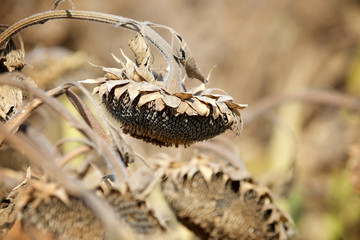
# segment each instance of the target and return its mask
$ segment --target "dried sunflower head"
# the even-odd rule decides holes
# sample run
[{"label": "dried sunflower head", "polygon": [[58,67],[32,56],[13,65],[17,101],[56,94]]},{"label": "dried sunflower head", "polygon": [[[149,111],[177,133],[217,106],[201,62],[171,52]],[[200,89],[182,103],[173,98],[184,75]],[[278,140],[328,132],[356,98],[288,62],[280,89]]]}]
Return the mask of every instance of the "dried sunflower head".
[{"label": "dried sunflower head", "polygon": [[242,126],[242,122],[239,110],[247,106],[235,103],[231,97],[225,94],[215,94],[216,89],[206,89],[203,84],[199,87],[188,91],[183,90],[176,92],[170,91],[165,86],[169,85],[155,79],[154,75],[159,77],[162,74],[154,74],[150,71],[149,64],[149,59],[138,53],[140,47],[135,51],[136,60],[136,64],[127,58],[127,62],[123,69],[109,68],[101,67],[106,72],[105,77],[97,80],[98,86],[94,89],[94,93],[99,95],[101,101],[114,118],[120,121],[124,132],[129,134],[134,137],[161,146],[168,146],[189,145],[197,141],[201,141],[212,138],[228,129],[234,130],[236,133],[240,133]]},{"label": "dried sunflower head", "polygon": [[254,181],[245,169],[240,170],[228,165],[219,162],[209,161],[208,156],[200,154],[193,157],[191,161],[169,161],[169,158],[164,161],[157,161],[157,172],[164,173],[166,177],[161,185],[165,196],[171,207],[174,211],[179,221],[191,230],[202,239],[227,239],[231,240],[248,239],[292,239],[296,237],[289,224],[290,220],[283,212],[276,207],[272,199],[270,190]]},{"label": "dried sunflower head", "polygon": [[[11,193],[7,200],[9,203],[6,207],[0,210],[0,223],[11,228],[14,222],[20,220],[23,233],[30,233],[35,229],[43,233],[49,233],[53,235],[55,239],[106,239],[106,230],[97,216],[87,205],[81,198],[67,193],[62,187],[55,183],[48,183],[41,180],[36,180],[32,179],[18,188],[14,189],[15,193]],[[102,184],[95,189],[97,196],[108,203],[112,208],[118,218],[128,226],[140,237],[163,233],[164,229],[146,202],[137,199],[133,197],[130,191],[123,192],[114,187],[110,184]]]},{"label": "dried sunflower head", "polygon": [[230,97],[223,95],[217,95],[206,92],[183,92],[171,94],[161,87],[155,85],[148,82],[138,82],[127,79],[124,80],[105,80],[99,87],[95,88],[95,92],[99,95],[102,102],[113,117],[120,121],[124,132],[129,134],[134,137],[160,146],[185,145],[189,145],[197,141],[209,139],[224,132],[226,129],[231,129],[239,133],[242,126],[239,110],[245,107],[239,104],[234,103]]}]

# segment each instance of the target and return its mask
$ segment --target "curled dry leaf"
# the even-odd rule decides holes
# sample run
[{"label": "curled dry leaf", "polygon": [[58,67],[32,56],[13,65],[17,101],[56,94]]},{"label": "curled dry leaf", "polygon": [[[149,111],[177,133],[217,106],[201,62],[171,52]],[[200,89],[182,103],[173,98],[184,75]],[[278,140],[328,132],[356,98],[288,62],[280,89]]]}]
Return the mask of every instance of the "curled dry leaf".
[{"label": "curled dry leaf", "polygon": [[[11,85],[0,84],[0,122],[4,122],[8,120],[21,109],[28,96],[27,92],[20,89]],[[35,85],[34,81],[30,78],[23,75],[8,74],[0,75],[0,79],[10,79],[15,81],[18,80],[30,85]]]},{"label": "curled dry leaf", "polygon": [[187,75],[190,78],[195,78],[199,80],[204,83],[206,83],[209,81],[202,74],[199,68],[191,50],[181,36],[174,32],[173,33],[173,38],[172,45],[175,56],[180,62],[184,67]]},{"label": "curled dry leaf", "polygon": [[232,240],[247,239],[296,239],[296,234],[292,229],[290,218],[283,212],[277,208],[272,199],[270,190],[265,187],[260,185],[243,169],[238,169],[220,162],[215,162],[211,160],[205,155],[195,155],[190,161],[175,161],[168,158],[163,160],[156,161],[156,172],[164,173],[165,178],[161,184],[165,197],[174,211],[179,221],[191,230],[202,239],[227,239]]},{"label": "curled dry leaf", "polygon": [[[21,48],[22,49],[17,49],[15,44],[13,40],[11,38],[4,48],[0,49],[0,73],[16,71],[14,70],[20,70],[24,67],[25,63],[24,59],[25,55],[25,53],[23,43],[21,38],[19,37]],[[7,27],[1,24],[0,29],[0,33],[4,31]]]},{"label": "curled dry leaf", "polygon": [[0,85],[0,121],[4,122],[11,118],[13,115],[21,109],[23,102],[23,94],[22,90],[12,86],[6,85]]}]

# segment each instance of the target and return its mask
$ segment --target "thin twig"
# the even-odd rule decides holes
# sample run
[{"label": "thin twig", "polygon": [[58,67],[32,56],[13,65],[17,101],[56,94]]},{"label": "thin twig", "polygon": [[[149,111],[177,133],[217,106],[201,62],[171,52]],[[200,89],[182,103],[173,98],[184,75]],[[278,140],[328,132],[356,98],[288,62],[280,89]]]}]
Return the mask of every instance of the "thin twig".
[{"label": "thin twig", "polygon": [[67,92],[66,90],[66,96],[67,96],[69,100],[88,125],[90,127],[105,141],[106,141],[109,145],[110,141],[107,136],[100,124],[88,108],[82,101],[80,97],[74,92],[70,89],[69,88]]}]

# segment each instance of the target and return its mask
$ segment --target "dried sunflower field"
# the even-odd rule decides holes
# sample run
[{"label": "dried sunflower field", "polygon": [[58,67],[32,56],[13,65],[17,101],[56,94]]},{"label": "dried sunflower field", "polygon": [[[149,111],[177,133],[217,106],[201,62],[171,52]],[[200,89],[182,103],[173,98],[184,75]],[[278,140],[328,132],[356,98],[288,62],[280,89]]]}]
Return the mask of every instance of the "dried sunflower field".
[{"label": "dried sunflower field", "polygon": [[0,0],[0,239],[214,239],[360,239],[360,2],[356,0],[308,0],[302,1],[280,0],[196,0],[100,1],[78,0]]}]

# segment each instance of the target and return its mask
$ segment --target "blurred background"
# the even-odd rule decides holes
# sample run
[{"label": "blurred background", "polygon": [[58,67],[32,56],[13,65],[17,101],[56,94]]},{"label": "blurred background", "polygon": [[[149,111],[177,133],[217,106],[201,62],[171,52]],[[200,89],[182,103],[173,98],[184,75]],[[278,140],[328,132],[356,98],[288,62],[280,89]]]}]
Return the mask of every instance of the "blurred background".
[{"label": "blurred background", "polygon": [[[262,98],[296,94],[307,89],[324,89],[335,90],[340,93],[360,97],[360,0],[305,0],[301,1],[281,0],[156,0],[139,1],[135,0],[73,0],[76,9],[98,11],[168,25],[180,33],[192,50],[205,76],[215,64],[216,66],[211,75],[209,87],[222,88],[239,103],[250,104],[242,113],[246,120]],[[326,104],[313,104],[302,101],[283,101],[279,107],[268,109],[258,118],[247,121],[241,136],[236,138],[233,133],[226,133],[222,137],[233,144],[235,151],[245,163],[250,173],[259,181],[271,188],[280,207],[291,215],[303,239],[360,239],[360,111]],[[28,29],[20,33],[25,43],[26,59],[30,65],[23,70],[36,80],[38,85],[46,89],[56,85],[60,81],[72,81],[98,77],[103,74],[88,64],[88,60],[96,64],[111,67],[119,67],[110,54],[120,56],[119,47],[130,53],[126,44],[134,34],[128,31],[101,24],[68,20],[55,20]],[[0,23],[10,25],[21,19],[38,12],[50,10],[53,0],[0,0]],[[143,155],[148,155],[160,149],[141,145]],[[73,7],[68,1],[57,8],[66,9]],[[55,69],[59,65],[70,65],[61,72]],[[48,57],[47,65],[36,60]],[[65,54],[59,47],[75,54]],[[170,151],[161,147],[160,151]],[[51,54],[44,54],[51,50]]]}]

